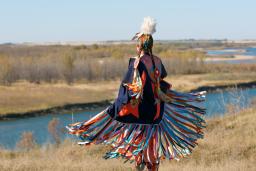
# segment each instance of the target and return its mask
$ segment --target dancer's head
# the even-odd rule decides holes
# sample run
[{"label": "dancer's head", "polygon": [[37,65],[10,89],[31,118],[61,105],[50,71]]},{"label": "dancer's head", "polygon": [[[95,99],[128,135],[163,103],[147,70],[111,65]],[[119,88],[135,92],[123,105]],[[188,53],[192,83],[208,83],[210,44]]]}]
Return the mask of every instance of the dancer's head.
[{"label": "dancer's head", "polygon": [[138,40],[137,49],[139,56],[141,52],[147,52],[152,54],[153,40],[152,34],[156,31],[156,23],[154,19],[150,17],[145,17],[143,22],[141,26],[141,31],[134,36],[133,39],[133,40],[137,39]]},{"label": "dancer's head", "polygon": [[152,52],[153,43],[153,39],[152,35],[148,34],[144,34],[138,38],[137,50],[140,51],[142,51],[150,53]]}]

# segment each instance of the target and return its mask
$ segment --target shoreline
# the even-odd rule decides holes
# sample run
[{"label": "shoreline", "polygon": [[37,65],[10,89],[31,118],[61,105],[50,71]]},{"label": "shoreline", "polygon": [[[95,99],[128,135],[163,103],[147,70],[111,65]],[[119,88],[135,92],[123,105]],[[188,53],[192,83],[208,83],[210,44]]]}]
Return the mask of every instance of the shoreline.
[{"label": "shoreline", "polygon": [[100,107],[104,107],[108,105],[110,105],[112,100],[104,100],[102,101],[95,102],[83,103],[67,104],[62,106],[58,106],[45,109],[38,110],[25,112],[21,113],[11,113],[3,115],[0,116],[0,122],[3,121],[13,120],[18,119],[22,119],[26,118],[42,116],[46,115],[59,114],[57,113],[62,114],[72,112],[76,113],[79,112],[89,110]]},{"label": "shoreline", "polygon": [[[212,57],[208,57],[204,60],[207,62],[214,62],[219,61],[223,62],[237,60],[237,61],[250,60],[256,60],[256,56],[248,55],[232,55],[235,57],[220,57],[220,55],[209,55]],[[223,56],[225,56],[224,54]]]},{"label": "shoreline", "polygon": [[[0,115],[0,122],[3,121],[18,119],[19,119],[42,116],[46,115],[50,115],[59,113],[60,114],[74,112],[79,112],[89,110],[100,107],[106,107],[106,106],[111,104],[111,102],[115,99],[107,99],[109,100],[105,100],[94,102],[80,103],[68,104],[60,106],[57,106],[45,109],[31,111],[25,112],[13,113],[9,113],[2,115]],[[251,82],[232,84],[223,85],[207,86],[200,86],[197,88],[191,90],[190,92],[203,91],[214,92],[219,90],[223,90],[234,87],[245,89],[243,88],[252,88],[256,87],[256,81],[251,81]]]},{"label": "shoreline", "polygon": [[219,90],[223,90],[235,87],[238,88],[243,89],[248,88],[252,88],[256,87],[256,81],[252,81],[252,82],[241,83],[235,84],[224,85],[208,86],[201,86],[195,89],[193,89],[189,92],[203,91],[214,92]]}]

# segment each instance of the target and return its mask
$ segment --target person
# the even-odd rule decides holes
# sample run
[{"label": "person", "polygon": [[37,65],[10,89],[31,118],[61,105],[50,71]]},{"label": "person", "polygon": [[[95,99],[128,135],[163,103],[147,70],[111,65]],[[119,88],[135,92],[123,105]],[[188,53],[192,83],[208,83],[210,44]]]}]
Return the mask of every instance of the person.
[{"label": "person", "polygon": [[137,56],[130,58],[127,72],[122,81],[119,90],[118,96],[112,104],[89,120],[73,124],[67,126],[70,134],[78,135],[83,141],[78,144],[98,144],[102,143],[111,145],[111,150],[106,153],[104,157],[105,159],[122,157],[128,160],[135,161],[135,167],[139,170],[143,170],[145,166],[152,171],[158,170],[161,159],[179,159],[191,153],[192,149],[197,145],[197,139],[203,138],[203,134],[202,130],[205,126],[205,122],[203,116],[207,111],[203,108],[195,104],[204,101],[205,97],[205,92],[189,93],[184,93],[173,90],[171,84],[163,80],[167,75],[166,70],[160,58],[154,55],[152,51],[153,45],[153,39],[152,35],[156,30],[156,23],[154,19],[146,17],[141,27],[141,31],[134,36],[133,40],[137,39]]}]

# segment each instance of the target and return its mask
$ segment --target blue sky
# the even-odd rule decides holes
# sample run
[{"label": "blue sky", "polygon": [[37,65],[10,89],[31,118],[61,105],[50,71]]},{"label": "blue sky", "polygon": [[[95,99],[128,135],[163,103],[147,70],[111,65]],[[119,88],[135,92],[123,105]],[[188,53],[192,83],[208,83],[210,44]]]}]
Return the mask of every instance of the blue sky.
[{"label": "blue sky", "polygon": [[80,0],[0,0],[0,43],[9,42],[45,42],[68,41],[91,41],[114,40],[128,40],[139,30],[141,22],[145,16],[153,16],[157,21],[157,33],[154,34],[155,39],[187,39],[191,38],[200,39],[221,39],[225,38],[232,39],[256,39],[256,0],[139,0],[131,0],[127,1],[117,0],[94,0],[92,1]]}]

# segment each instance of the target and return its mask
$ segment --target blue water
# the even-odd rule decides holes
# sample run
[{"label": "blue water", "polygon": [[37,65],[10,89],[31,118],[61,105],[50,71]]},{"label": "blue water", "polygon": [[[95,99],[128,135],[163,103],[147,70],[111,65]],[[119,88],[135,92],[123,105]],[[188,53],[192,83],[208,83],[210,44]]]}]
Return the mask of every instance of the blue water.
[{"label": "blue water", "polygon": [[241,54],[243,53],[238,51],[235,49],[225,49],[223,50],[208,50],[207,53],[209,55],[232,55]]},{"label": "blue water", "polygon": [[[64,114],[48,115],[30,118],[13,120],[9,121],[0,121],[0,146],[11,149],[15,148],[16,144],[19,140],[21,136],[24,131],[32,131],[35,139],[37,143],[42,144],[49,142],[53,142],[48,131],[48,123],[54,118],[58,118],[60,122],[60,127],[64,128],[64,126],[72,122],[72,114]],[[203,105],[207,108],[207,113],[206,117],[210,117],[222,115],[226,112],[226,107],[225,109],[226,104],[234,104],[237,108],[237,110],[242,108],[246,108],[250,103],[253,98],[256,98],[256,87],[251,89],[241,89],[221,91],[212,93],[208,93],[206,97],[206,101]],[[98,108],[92,111],[88,111],[77,113],[73,115],[73,122],[81,121],[89,119],[97,113],[103,110],[105,108]],[[62,139],[63,139],[69,136],[68,134],[61,134]]]},{"label": "blue water", "polygon": [[[208,55],[213,56],[229,55],[232,56],[237,55],[252,56],[256,56],[256,47],[248,47],[250,48],[238,49],[232,49],[228,48],[223,50],[208,50],[207,53]],[[254,63],[256,64],[256,57],[253,59],[235,60],[236,59],[225,61],[219,60],[221,61],[207,61],[207,63],[222,63],[237,64],[241,64],[241,63],[245,64],[249,64]]]},{"label": "blue water", "polygon": [[256,99],[256,88],[252,88],[250,89],[236,89],[224,90],[220,90],[217,92],[215,92],[207,94],[205,104],[205,106],[207,110],[207,117],[211,117],[223,115],[227,112],[226,108],[227,104],[232,104],[236,107],[237,111],[248,107],[251,105],[251,101]]},{"label": "blue water", "polygon": [[[26,131],[30,131],[33,132],[33,135],[36,140],[37,143],[41,144],[53,142],[52,138],[49,133],[48,130],[48,125],[50,121],[54,118],[55,118],[59,119],[59,123],[60,129],[64,130],[65,125],[66,125],[80,121],[86,120],[92,117],[97,113],[105,109],[103,108],[97,108],[96,110],[77,113],[76,112],[73,116],[73,122],[72,119],[72,114],[68,113],[64,114],[53,114],[35,117],[5,121],[0,121],[0,146],[2,146],[9,149],[13,149],[14,148],[21,137],[22,133]],[[70,135],[62,133],[60,133],[62,139],[63,139],[70,136]]]},{"label": "blue water", "polygon": [[243,54],[245,55],[256,56],[256,48],[254,47],[255,48],[251,47],[249,48],[247,48],[245,53]]},{"label": "blue water", "polygon": [[240,49],[232,49],[228,48],[223,50],[208,50],[207,53],[209,55],[241,55],[256,56],[256,47],[248,47],[250,48]]}]

